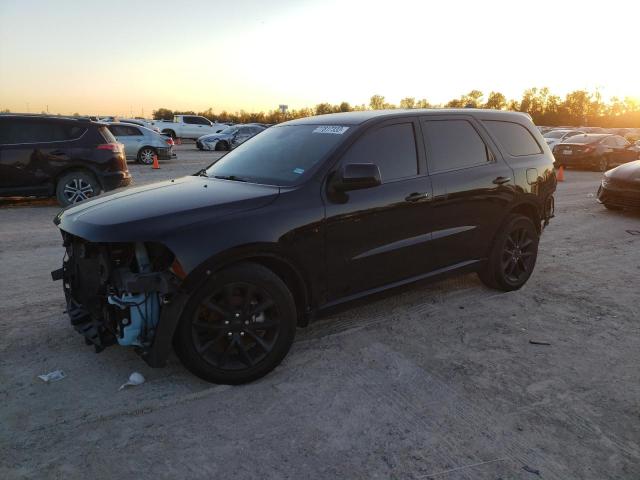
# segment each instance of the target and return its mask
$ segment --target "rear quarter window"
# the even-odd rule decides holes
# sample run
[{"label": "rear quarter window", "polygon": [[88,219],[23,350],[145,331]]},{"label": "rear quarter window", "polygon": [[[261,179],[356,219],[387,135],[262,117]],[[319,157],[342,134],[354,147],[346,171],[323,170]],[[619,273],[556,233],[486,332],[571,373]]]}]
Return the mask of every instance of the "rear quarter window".
[{"label": "rear quarter window", "polygon": [[483,123],[493,136],[497,139],[499,143],[507,152],[510,156],[524,156],[541,154],[542,151],[538,143],[528,129],[518,123],[503,121],[484,120]]}]

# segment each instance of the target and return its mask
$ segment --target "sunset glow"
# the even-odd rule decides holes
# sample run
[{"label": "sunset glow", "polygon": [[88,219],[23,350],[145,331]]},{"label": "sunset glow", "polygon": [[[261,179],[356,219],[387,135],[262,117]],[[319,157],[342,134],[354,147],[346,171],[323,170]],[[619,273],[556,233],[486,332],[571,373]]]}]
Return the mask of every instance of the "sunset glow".
[{"label": "sunset glow", "polygon": [[109,2],[4,0],[0,2],[0,110],[92,114],[148,115],[159,107],[199,110],[270,110],[283,103],[293,108],[312,106],[320,102],[361,104],[377,93],[396,103],[404,96],[422,97],[437,105],[472,90],[501,91],[509,98],[520,96],[525,88],[546,86],[558,96],[576,89],[599,90],[605,97],[640,97],[640,67],[635,56],[640,8],[639,2],[610,1],[598,9],[583,2],[538,1],[529,3],[492,0],[483,2],[361,1],[186,1],[113,1]]}]

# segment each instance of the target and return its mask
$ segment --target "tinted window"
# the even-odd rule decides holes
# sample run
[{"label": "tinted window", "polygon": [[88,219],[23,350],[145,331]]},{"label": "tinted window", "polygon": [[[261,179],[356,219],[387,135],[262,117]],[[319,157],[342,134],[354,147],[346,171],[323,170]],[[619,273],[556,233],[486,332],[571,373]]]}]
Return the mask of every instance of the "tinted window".
[{"label": "tinted window", "polygon": [[17,120],[6,120],[0,123],[0,142],[8,144],[33,143],[43,143],[73,140],[82,136],[87,128],[77,125],[60,122],[37,121],[16,119]]},{"label": "tinted window", "polygon": [[[307,125],[286,125],[270,128],[261,134],[250,139],[231,151],[207,169],[207,176],[230,176],[257,183],[286,186],[298,184],[308,177],[319,163],[340,143],[351,133],[351,127]],[[333,128],[341,134],[326,132],[327,128]]]},{"label": "tinted window", "polygon": [[210,125],[210,124],[207,119],[203,118],[204,117],[190,116],[186,116],[182,118],[184,119],[184,123],[190,124],[205,125]]},{"label": "tinted window", "polygon": [[434,173],[484,164],[488,161],[488,152],[485,144],[471,123],[465,120],[438,120],[436,121],[423,121],[423,130],[429,151],[427,159],[430,173]]},{"label": "tinted window", "polygon": [[528,129],[517,123],[501,121],[483,121],[488,130],[493,134],[505,150],[512,156],[521,156],[538,154],[542,153],[541,149]]},{"label": "tinted window", "polygon": [[367,133],[352,146],[343,158],[342,164],[361,163],[375,163],[379,168],[383,184],[384,183],[417,175],[418,171],[417,156],[413,123],[403,123],[383,127]]}]

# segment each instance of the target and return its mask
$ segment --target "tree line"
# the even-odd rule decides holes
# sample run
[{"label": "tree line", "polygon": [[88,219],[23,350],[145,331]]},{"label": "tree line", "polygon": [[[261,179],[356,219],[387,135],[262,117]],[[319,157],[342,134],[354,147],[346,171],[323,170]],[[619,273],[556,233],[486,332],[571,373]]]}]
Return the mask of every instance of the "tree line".
[{"label": "tree line", "polygon": [[473,90],[444,104],[431,104],[427,100],[408,97],[403,98],[398,105],[387,102],[384,96],[374,94],[370,99],[369,104],[352,105],[346,101],[339,104],[321,103],[312,108],[293,109],[283,113],[277,109],[266,112],[249,112],[242,110],[234,112],[223,111],[217,113],[211,108],[201,112],[172,110],[165,108],[159,108],[153,112],[153,119],[172,119],[174,115],[201,115],[213,121],[240,123],[277,123],[287,120],[323,114],[364,110],[431,108],[483,108],[524,112],[529,114],[537,125],[561,126],[640,127],[640,101],[630,97],[622,99],[613,96],[609,102],[604,102],[600,93],[583,90],[576,90],[567,94],[564,99],[551,93],[549,88],[527,88],[520,99],[508,99],[500,92],[492,91],[487,95],[478,90]]}]

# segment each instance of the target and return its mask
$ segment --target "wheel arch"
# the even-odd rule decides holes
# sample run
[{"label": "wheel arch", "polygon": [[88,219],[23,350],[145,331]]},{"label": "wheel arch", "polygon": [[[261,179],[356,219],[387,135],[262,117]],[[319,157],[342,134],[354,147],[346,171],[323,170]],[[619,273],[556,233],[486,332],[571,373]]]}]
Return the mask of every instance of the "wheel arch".
[{"label": "wheel arch", "polygon": [[308,322],[308,313],[311,302],[309,283],[296,263],[277,250],[269,249],[254,251],[248,251],[242,249],[216,255],[202,263],[186,276],[182,285],[184,290],[191,292],[196,289],[205,281],[219,271],[239,263],[255,263],[265,267],[278,276],[290,290],[295,302],[297,313],[297,322],[299,326],[306,326]]},{"label": "wheel arch", "polygon": [[522,202],[518,204],[513,206],[507,214],[520,214],[525,216],[531,219],[540,235],[541,231],[542,219],[538,206],[532,202]]},{"label": "wheel arch", "polygon": [[91,175],[97,182],[101,189],[104,190],[104,186],[101,181],[100,176],[91,168],[85,165],[69,165],[59,172],[53,177],[51,189],[52,190],[51,194],[55,194],[57,187],[58,183],[62,177],[70,173],[75,172],[87,173]]}]

